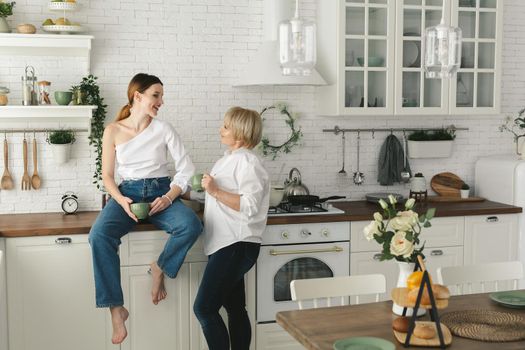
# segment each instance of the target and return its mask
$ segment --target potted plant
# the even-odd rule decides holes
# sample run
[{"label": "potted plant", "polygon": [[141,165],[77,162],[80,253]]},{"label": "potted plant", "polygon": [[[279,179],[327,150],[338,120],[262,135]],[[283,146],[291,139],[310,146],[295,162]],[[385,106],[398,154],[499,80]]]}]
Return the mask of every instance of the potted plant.
[{"label": "potted plant", "polygon": [[50,133],[47,140],[51,147],[52,152],[55,163],[58,165],[66,163],[70,158],[71,150],[71,146],[75,140],[74,132],[71,130],[61,129],[59,130],[55,130]]},{"label": "potted plant", "polygon": [[9,33],[10,29],[8,24],[6,18],[7,17],[13,14],[12,10],[15,5],[15,2],[3,2],[3,0],[0,0],[0,33]]},{"label": "potted plant", "polygon": [[455,129],[452,127],[447,129],[423,130],[413,132],[407,137],[408,151],[408,156],[411,158],[439,158],[448,157],[451,155],[452,151],[453,140],[455,139]]},{"label": "potted plant", "polygon": [[525,142],[520,142],[521,138],[525,137],[525,117],[524,115],[525,111],[525,107],[519,111],[516,116],[507,115],[505,119],[503,124],[498,127],[500,132],[506,131],[512,133],[514,137],[514,141],[516,145],[516,151],[517,155],[521,156],[521,159],[525,159]]},{"label": "potted plant", "polygon": [[463,183],[460,190],[460,194],[461,198],[468,198],[469,196],[470,188],[468,184],[464,183]]},{"label": "potted plant", "polygon": [[[398,210],[397,201],[393,195],[388,195],[390,204],[382,199],[378,201],[384,213],[377,212],[372,215],[374,219],[369,225],[364,228],[363,233],[368,241],[374,240],[381,245],[380,261],[395,259],[398,264],[400,273],[398,278],[397,287],[406,287],[407,279],[414,270],[418,255],[423,256],[424,242],[422,245],[419,237],[423,228],[431,227],[430,221],[434,216],[435,212],[435,208],[428,209],[426,213],[420,215],[412,210],[415,203],[415,199],[411,198],[406,201],[402,210]],[[403,309],[402,307],[394,303],[393,308],[393,312],[397,314],[401,314]]]}]

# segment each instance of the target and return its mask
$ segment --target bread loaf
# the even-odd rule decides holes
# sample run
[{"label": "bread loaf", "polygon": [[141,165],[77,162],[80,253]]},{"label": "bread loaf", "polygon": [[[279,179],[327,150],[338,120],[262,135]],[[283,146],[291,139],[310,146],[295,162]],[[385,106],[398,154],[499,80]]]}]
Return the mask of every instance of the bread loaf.
[{"label": "bread loaf", "polygon": [[402,317],[397,317],[397,318],[393,320],[392,325],[393,329],[399,332],[407,333],[408,332],[409,322],[409,318],[404,316],[400,316]]},{"label": "bread loaf", "polygon": [[431,339],[435,337],[436,335],[436,331],[433,325],[431,324],[422,324],[418,322],[417,321],[413,333],[415,337],[422,339]]}]

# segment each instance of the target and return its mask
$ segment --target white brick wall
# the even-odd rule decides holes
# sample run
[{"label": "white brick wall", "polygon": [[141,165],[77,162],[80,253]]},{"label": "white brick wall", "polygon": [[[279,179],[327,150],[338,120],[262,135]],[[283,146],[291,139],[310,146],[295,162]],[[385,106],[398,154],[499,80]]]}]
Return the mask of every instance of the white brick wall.
[{"label": "white brick wall", "polygon": [[[315,87],[266,87],[232,88],[233,83],[259,45],[262,35],[262,0],[150,0],[146,1],[78,0],[81,9],[72,15],[72,19],[86,25],[95,37],[91,65],[93,74],[99,77],[102,93],[109,107],[108,120],[112,119],[125,100],[127,84],[135,73],[146,72],[160,76],[165,84],[165,104],[160,113],[161,118],[171,121],[181,134],[199,171],[208,170],[223,151],[219,143],[218,131],[224,111],[233,104],[259,109],[276,101],[288,101],[291,110],[302,114],[299,123],[304,133],[303,146],[266,164],[274,182],[282,182],[290,167],[298,167],[312,193],[323,196],[343,194],[352,199],[363,199],[363,193],[386,190],[376,183],[378,153],[386,134],[362,135],[361,169],[366,175],[365,184],[359,187],[352,184],[351,177],[341,178],[337,174],[341,167],[341,139],[320,130],[338,125],[343,128],[375,127],[436,126],[451,124],[469,127],[471,131],[458,133],[452,158],[411,160],[412,171],[422,172],[429,179],[438,172],[452,171],[472,184],[475,159],[482,155],[513,152],[512,138],[507,134],[501,134],[497,129],[503,117],[499,116],[352,117],[320,118],[313,115]],[[10,166],[16,182],[16,191],[0,191],[0,213],[60,211],[60,197],[64,191],[71,190],[79,194],[81,211],[100,209],[100,194],[91,183],[94,159],[86,134],[78,135],[71,161],[58,169],[54,164],[44,135],[36,134],[39,145],[39,170],[44,184],[39,191],[19,191],[22,172],[22,134],[9,135],[10,149]],[[522,108],[524,103],[525,71],[522,66],[525,61],[525,25],[522,20],[525,15],[525,2],[518,0],[506,0],[504,22],[502,101],[503,113],[512,113]],[[38,78],[52,81],[52,91],[64,89],[79,82],[86,64],[69,57],[10,57],[0,53],[0,85],[6,85],[14,91],[9,95],[14,104],[20,97],[20,77],[26,64],[34,65]],[[9,22],[13,28],[19,23],[41,24],[45,18],[58,18],[61,14],[48,12],[46,0],[18,0]],[[355,171],[356,153],[355,133],[347,136],[346,171]],[[280,123],[273,124],[266,132],[275,143],[285,138],[279,133]],[[307,16],[315,11],[315,0],[304,1]],[[397,185],[388,190],[408,194],[408,185]]]}]

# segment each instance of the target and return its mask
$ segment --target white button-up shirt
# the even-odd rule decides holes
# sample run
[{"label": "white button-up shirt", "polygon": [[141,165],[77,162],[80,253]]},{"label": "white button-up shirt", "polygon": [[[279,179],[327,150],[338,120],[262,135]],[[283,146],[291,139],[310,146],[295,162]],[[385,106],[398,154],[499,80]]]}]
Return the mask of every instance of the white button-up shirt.
[{"label": "white button-up shirt", "polygon": [[206,193],[204,217],[204,251],[206,255],[210,255],[222,248],[240,241],[262,243],[261,237],[266,225],[269,203],[270,183],[268,174],[259,157],[250,150],[245,148],[241,148],[232,152],[226,151],[223,157],[216,162],[210,173],[220,190],[240,195],[240,211],[235,210],[218,201],[210,195]]}]

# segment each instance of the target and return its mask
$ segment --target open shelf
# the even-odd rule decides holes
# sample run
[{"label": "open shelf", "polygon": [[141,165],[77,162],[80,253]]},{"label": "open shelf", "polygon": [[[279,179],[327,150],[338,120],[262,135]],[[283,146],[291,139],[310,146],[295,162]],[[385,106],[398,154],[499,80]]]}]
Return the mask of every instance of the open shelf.
[{"label": "open shelf", "polygon": [[85,106],[87,105],[73,106],[47,105],[33,106],[21,106],[9,105],[0,107],[0,119],[38,118],[38,119],[53,118],[86,118],[90,119],[92,116],[92,112],[97,106]]}]

